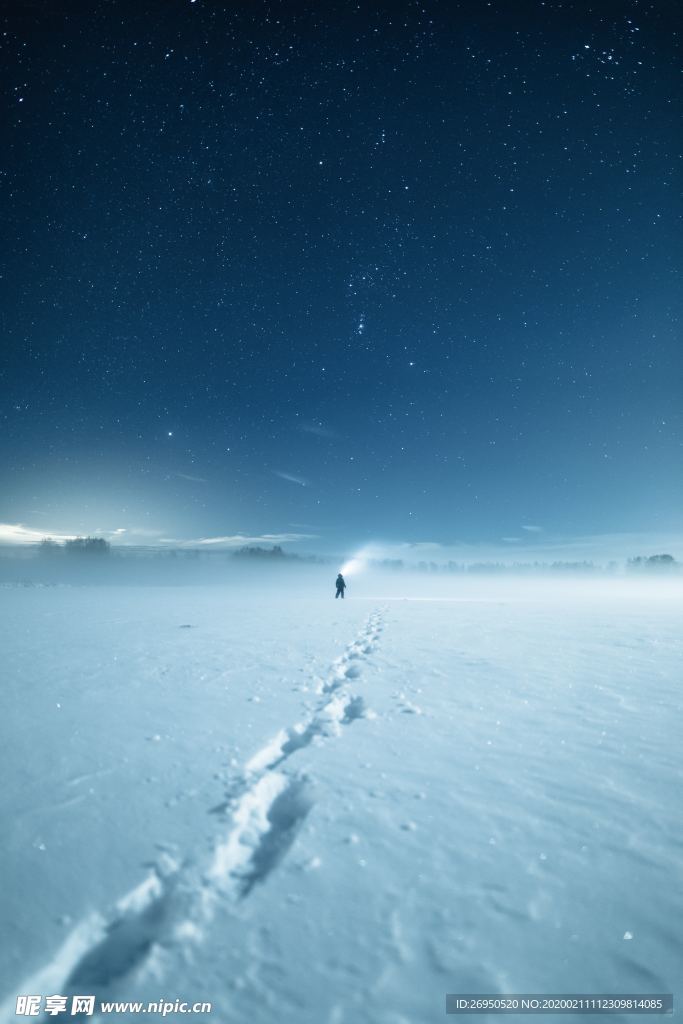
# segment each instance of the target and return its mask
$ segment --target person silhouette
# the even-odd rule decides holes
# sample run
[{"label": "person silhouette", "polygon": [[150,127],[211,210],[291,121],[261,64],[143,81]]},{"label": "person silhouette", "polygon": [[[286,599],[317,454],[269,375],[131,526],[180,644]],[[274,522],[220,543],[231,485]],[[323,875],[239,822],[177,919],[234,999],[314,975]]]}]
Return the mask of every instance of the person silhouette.
[{"label": "person silhouette", "polygon": [[335,599],[340,597],[344,600],[344,593],[346,586],[345,581],[340,571],[336,579],[336,590]]}]

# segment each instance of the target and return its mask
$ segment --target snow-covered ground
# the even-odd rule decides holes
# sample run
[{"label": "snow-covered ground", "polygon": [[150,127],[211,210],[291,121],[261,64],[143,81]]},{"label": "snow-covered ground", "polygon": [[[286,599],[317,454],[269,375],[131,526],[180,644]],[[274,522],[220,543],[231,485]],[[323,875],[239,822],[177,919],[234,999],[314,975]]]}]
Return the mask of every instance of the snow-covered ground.
[{"label": "snow-covered ground", "polygon": [[329,584],[309,573],[305,583],[253,586],[0,588],[3,638],[0,941],[1,1020],[14,1020],[16,994],[95,994],[98,998],[209,1001],[220,1024],[420,1024],[444,1019],[447,992],[680,992],[683,838],[681,827],[681,587],[653,584],[422,580],[416,590],[409,577],[353,579],[346,602],[331,599]]}]

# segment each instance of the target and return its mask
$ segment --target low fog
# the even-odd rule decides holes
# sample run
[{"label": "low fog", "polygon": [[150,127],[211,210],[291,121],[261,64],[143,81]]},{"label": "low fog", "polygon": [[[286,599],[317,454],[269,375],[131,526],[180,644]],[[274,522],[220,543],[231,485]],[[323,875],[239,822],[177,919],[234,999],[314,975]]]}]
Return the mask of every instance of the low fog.
[{"label": "low fog", "polygon": [[675,599],[683,593],[683,575],[680,565],[668,556],[647,556],[601,566],[589,562],[524,564],[476,563],[469,564],[401,563],[368,559],[360,552],[331,557],[288,555],[278,548],[247,548],[240,551],[163,550],[144,548],[105,548],[101,551],[69,551],[60,546],[29,545],[0,549],[0,584],[7,586],[206,586],[259,592],[289,600],[295,595],[334,601],[336,573],[342,571],[347,585],[344,600],[495,601],[617,599],[640,596],[650,599]]}]

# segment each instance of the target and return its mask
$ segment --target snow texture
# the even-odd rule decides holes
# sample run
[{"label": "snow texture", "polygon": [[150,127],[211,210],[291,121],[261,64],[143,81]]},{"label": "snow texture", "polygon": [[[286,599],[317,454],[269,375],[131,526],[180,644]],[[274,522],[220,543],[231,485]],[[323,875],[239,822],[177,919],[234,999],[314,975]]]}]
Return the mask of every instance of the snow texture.
[{"label": "snow texture", "polygon": [[99,999],[211,1001],[215,1020],[317,1024],[425,1022],[443,1019],[446,992],[675,992],[680,976],[680,861],[681,592],[578,590],[498,587],[492,580],[485,591],[426,600],[403,599],[380,584],[341,602],[293,593],[240,594],[229,588],[3,588],[4,663],[1,815],[3,833],[0,944],[0,1021],[14,1021],[15,994],[95,994]]}]

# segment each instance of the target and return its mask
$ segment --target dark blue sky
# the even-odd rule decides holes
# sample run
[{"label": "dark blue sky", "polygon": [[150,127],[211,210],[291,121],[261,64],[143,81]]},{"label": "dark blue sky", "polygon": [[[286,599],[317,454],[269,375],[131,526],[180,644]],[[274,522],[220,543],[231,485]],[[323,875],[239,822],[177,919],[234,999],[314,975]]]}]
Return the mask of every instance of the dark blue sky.
[{"label": "dark blue sky", "polygon": [[103,531],[128,541],[305,535],[292,550],[341,550],[373,540],[454,544],[619,533],[683,533],[681,356],[676,273],[680,260],[680,91],[676,5],[657,2],[435,2],[378,4],[218,3],[200,1],[64,3],[3,4],[4,102],[10,113],[0,160],[3,220],[0,522],[50,534]]}]

